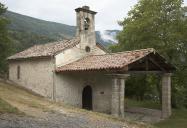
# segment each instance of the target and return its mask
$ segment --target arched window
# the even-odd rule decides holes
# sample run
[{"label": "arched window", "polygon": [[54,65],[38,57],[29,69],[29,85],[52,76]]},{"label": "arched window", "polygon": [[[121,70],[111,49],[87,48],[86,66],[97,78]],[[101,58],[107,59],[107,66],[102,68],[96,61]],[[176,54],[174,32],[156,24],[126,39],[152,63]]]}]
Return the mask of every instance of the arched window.
[{"label": "arched window", "polygon": [[90,22],[89,18],[85,18],[84,21],[84,29],[87,30],[88,30],[90,26]]},{"label": "arched window", "polygon": [[20,79],[20,66],[17,66],[17,79]]}]

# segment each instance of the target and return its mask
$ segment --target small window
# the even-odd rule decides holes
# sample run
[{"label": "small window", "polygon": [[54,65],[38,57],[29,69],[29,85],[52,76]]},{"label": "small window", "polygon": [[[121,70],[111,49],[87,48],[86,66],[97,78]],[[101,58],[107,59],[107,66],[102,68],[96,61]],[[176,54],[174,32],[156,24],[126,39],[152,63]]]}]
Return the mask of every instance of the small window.
[{"label": "small window", "polygon": [[104,91],[103,91],[101,92],[100,93],[100,94],[104,94]]},{"label": "small window", "polygon": [[20,79],[20,66],[17,66],[17,79]]},{"label": "small window", "polygon": [[8,69],[7,76],[8,81],[10,77],[9,75],[10,75],[9,71],[10,72]]},{"label": "small window", "polygon": [[91,50],[89,46],[86,46],[85,49],[86,52],[90,52],[90,50]]}]

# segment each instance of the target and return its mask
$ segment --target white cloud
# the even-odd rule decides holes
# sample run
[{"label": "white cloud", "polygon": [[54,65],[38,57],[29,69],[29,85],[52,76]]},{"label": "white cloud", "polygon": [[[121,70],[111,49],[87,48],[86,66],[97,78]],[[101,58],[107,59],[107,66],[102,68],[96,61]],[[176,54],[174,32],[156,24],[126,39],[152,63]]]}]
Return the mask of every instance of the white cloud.
[{"label": "white cloud", "polygon": [[116,33],[115,32],[109,33],[106,31],[100,31],[101,37],[104,41],[108,42],[109,41],[113,41],[111,42],[117,43],[118,41],[116,39]]},{"label": "white cloud", "polygon": [[[1,0],[7,7],[8,5],[8,9],[15,12],[33,17],[51,21],[67,24],[71,25],[75,25],[76,23],[75,14],[74,9],[81,6],[86,5],[90,6],[91,9],[98,12],[96,16],[96,30],[116,29],[120,29],[120,27],[117,23],[117,21],[122,20],[133,5],[137,3],[138,0]],[[187,4],[187,0],[184,0],[185,4]]]}]

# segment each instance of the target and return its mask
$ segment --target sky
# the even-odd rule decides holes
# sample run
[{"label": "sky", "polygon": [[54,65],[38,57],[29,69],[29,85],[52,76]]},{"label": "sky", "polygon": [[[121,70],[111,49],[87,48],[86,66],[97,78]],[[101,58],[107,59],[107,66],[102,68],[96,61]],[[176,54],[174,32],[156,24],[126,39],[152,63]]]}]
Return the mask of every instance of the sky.
[{"label": "sky", "polygon": [[[96,30],[101,30],[99,31],[106,30],[117,29],[121,29],[121,28],[117,23],[118,21],[123,20],[123,18],[127,16],[128,11],[136,4],[138,0],[0,0],[0,1],[8,7],[8,10],[19,13],[25,15],[45,20],[50,21],[66,24],[75,26],[76,24],[76,14],[74,10],[76,8],[81,7],[85,5],[90,6],[90,9],[94,11],[98,12],[96,16],[96,21],[95,26],[96,24]],[[187,5],[187,0],[184,0],[184,4]]]}]

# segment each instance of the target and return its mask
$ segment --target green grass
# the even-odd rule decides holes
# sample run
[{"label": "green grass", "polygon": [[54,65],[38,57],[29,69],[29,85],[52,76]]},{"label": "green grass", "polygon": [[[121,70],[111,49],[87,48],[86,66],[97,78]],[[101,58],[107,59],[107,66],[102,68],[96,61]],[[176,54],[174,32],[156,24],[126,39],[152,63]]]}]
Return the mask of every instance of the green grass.
[{"label": "green grass", "polygon": [[[156,127],[159,128],[187,128],[187,109],[173,109],[172,112],[172,116],[168,119],[162,121],[153,125]],[[126,103],[128,107],[141,107],[155,109],[161,109],[161,105],[159,103],[151,101],[138,101],[130,99],[126,99]]]},{"label": "green grass", "polygon": [[21,112],[16,108],[12,106],[5,101],[0,98],[0,113],[13,113],[20,114]]},{"label": "green grass", "polygon": [[157,109],[161,109],[161,104],[160,103],[148,100],[140,101],[129,99],[125,99],[126,103],[125,103],[127,107],[139,107],[144,108]]},{"label": "green grass", "polygon": [[[187,109],[173,109],[172,112],[172,116],[168,119],[161,121],[153,125],[156,127],[159,128],[187,128]],[[151,101],[138,101],[130,99],[126,99],[125,102],[126,100],[125,104],[129,107],[139,107],[155,109],[161,109],[161,105],[157,102]]]},{"label": "green grass", "polygon": [[172,111],[173,113],[171,117],[170,118],[155,124],[155,126],[157,126],[159,128],[187,128],[187,109],[182,109],[184,110],[174,110]]}]

